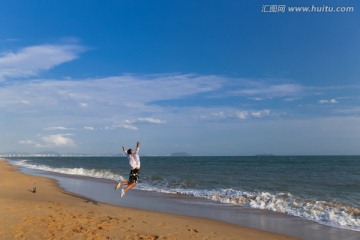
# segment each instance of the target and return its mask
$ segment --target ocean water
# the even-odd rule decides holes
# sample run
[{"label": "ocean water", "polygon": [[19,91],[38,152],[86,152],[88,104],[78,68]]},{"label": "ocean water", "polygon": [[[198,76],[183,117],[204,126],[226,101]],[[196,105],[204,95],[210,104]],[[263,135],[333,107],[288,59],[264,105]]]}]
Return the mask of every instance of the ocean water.
[{"label": "ocean water", "polygon": [[[239,205],[244,207],[262,209],[296,216],[330,226],[360,231],[360,156],[255,156],[251,157],[141,157],[141,166],[140,180],[136,188],[141,190],[175,194],[182,194],[191,197],[203,198],[219,204]],[[121,156],[117,157],[38,157],[16,158],[9,159],[11,164],[33,169],[69,175],[82,176],[118,181],[127,180],[130,168],[126,157]]]}]

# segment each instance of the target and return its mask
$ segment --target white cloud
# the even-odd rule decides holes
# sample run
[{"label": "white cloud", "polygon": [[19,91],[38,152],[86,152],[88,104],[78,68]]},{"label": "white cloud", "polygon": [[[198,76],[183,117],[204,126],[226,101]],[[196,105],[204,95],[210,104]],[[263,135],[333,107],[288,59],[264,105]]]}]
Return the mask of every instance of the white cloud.
[{"label": "white cloud", "polygon": [[26,100],[21,100],[20,102],[25,105],[29,105],[30,103],[30,101]]},{"label": "white cloud", "polygon": [[121,127],[133,130],[138,130],[137,124],[162,124],[166,122],[160,119],[148,117],[146,118],[140,118],[133,120],[125,120],[124,123],[126,124],[122,124]]},{"label": "white cloud", "polygon": [[320,102],[318,103],[323,104],[334,104],[339,102],[335,99],[323,99],[318,101]]},{"label": "white cloud", "polygon": [[81,108],[85,108],[89,106],[87,105],[89,104],[83,102],[79,103],[79,104]]},{"label": "white cloud", "polygon": [[24,140],[20,140],[19,142],[20,144],[29,145],[37,145],[37,144],[34,140],[28,139]]},{"label": "white cloud", "polygon": [[232,94],[239,95],[252,96],[252,99],[258,101],[266,99],[269,99],[277,97],[282,97],[297,96],[303,93],[304,87],[298,84],[286,84],[288,83],[280,84],[275,84],[265,83],[257,81],[247,81],[239,88],[241,89],[232,91]]},{"label": "white cloud", "polygon": [[236,115],[239,119],[245,119],[249,116],[249,112],[247,111],[238,111],[237,110]]},{"label": "white cloud", "polygon": [[138,127],[135,126],[130,124],[121,124],[123,125],[119,125],[119,127],[132,130],[138,130]]},{"label": "white cloud", "polygon": [[267,99],[259,97],[255,97],[253,98],[249,98],[255,101],[262,101]]},{"label": "white cloud", "polygon": [[225,117],[225,113],[222,111],[218,111],[220,112],[212,112],[211,115],[218,118],[224,118]]},{"label": "white cloud", "polygon": [[75,145],[74,141],[70,138],[68,136],[72,134],[55,134],[57,135],[53,135],[45,136],[41,138],[44,143],[44,146],[53,147],[68,147],[75,146]]},{"label": "white cloud", "polygon": [[162,124],[166,122],[160,119],[148,117],[149,118],[140,118],[133,120],[124,120],[123,123],[117,124],[117,123],[110,126],[105,127],[106,130],[110,130],[114,129],[121,128],[132,130],[138,130],[139,128],[139,127],[135,125],[140,124]]},{"label": "white cloud", "polygon": [[221,88],[223,79],[221,77],[209,76],[163,74],[161,75],[137,76],[120,76],[104,78],[72,80],[41,80],[22,82],[14,82],[4,87],[0,88],[0,107],[3,106],[15,109],[23,99],[31,99],[31,103],[30,108],[38,110],[42,109],[49,111],[56,109],[60,112],[68,111],[68,114],[72,112],[79,113],[79,108],[83,111],[94,111],[98,114],[104,113],[104,116],[114,112],[136,111],[151,112],[158,107],[150,103],[171,99],[176,99],[215,90]]},{"label": "white cloud", "polygon": [[69,128],[61,126],[57,126],[53,127],[50,127],[43,129],[47,131],[51,131],[64,130],[64,131],[71,130],[76,130],[73,128]]},{"label": "white cloud", "polygon": [[165,121],[159,119],[153,118],[140,118],[136,120],[135,119],[134,123],[145,123],[160,124],[165,123]]},{"label": "white cloud", "polygon": [[263,109],[265,110],[255,111],[251,111],[245,110],[237,111],[236,114],[237,118],[244,120],[250,117],[261,118],[272,115],[272,111],[267,109]]},{"label": "white cloud", "polygon": [[263,118],[261,117],[269,116],[271,115],[271,111],[267,109],[259,111],[254,111],[250,112],[251,116],[258,118]]},{"label": "white cloud", "polygon": [[[211,111],[215,109],[209,109],[203,108],[202,110],[198,108],[198,111],[202,111],[196,115],[200,115],[200,119],[204,120],[227,121],[232,120],[239,119],[243,120],[253,118],[262,118],[267,117],[278,116],[279,114],[272,111],[268,109],[258,110],[241,110],[234,108],[223,108],[223,110],[215,111]],[[191,113],[194,114],[195,116],[195,113]]]},{"label": "white cloud", "polygon": [[20,144],[27,145],[31,145],[38,148],[45,148],[64,147],[72,147],[76,146],[75,142],[68,136],[72,136],[72,134],[57,134],[53,135],[50,135],[41,137],[39,142],[31,139],[23,140],[19,141]]},{"label": "white cloud", "polygon": [[77,45],[53,45],[49,44],[47,45],[41,45],[26,47],[21,49],[16,52],[6,52],[1,54],[0,59],[0,80],[3,80],[7,78],[24,77],[34,76],[43,71],[48,70],[60,64],[76,59],[78,56],[78,54],[84,51],[84,47]]},{"label": "white cloud", "polygon": [[97,130],[93,127],[89,126],[85,126],[84,129],[87,130],[92,131]]}]

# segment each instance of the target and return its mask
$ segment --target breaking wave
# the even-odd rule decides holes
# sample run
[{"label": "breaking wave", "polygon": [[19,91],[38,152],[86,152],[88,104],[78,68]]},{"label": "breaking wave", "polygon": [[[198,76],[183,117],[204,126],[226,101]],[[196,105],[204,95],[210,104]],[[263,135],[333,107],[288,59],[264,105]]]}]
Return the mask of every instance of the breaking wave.
[{"label": "breaking wave", "polygon": [[180,194],[207,199],[216,202],[241,206],[258,209],[264,209],[275,212],[279,212],[303,218],[320,223],[325,225],[353,230],[360,231],[360,209],[343,203],[322,201],[307,199],[298,197],[289,193],[275,193],[275,194],[267,192],[251,192],[229,189],[203,190],[196,189],[192,190],[188,189],[160,189],[145,185],[144,190],[156,191],[165,193]]},{"label": "breaking wave", "polygon": [[11,164],[27,168],[33,169],[50,172],[63,174],[67,175],[82,176],[91,177],[100,179],[104,179],[117,181],[121,180],[122,181],[124,180],[123,176],[120,175],[113,172],[109,170],[89,169],[81,168],[56,168],[50,167],[45,165],[31,164],[26,160],[22,160],[18,161],[11,161],[10,160]]}]

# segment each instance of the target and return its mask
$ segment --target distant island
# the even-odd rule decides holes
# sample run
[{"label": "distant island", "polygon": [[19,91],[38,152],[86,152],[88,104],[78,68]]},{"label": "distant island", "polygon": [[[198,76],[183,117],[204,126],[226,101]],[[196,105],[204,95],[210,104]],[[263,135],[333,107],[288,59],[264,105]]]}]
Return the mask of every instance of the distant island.
[{"label": "distant island", "polygon": [[170,156],[192,156],[192,155],[186,152],[174,152],[176,153],[171,153]]},{"label": "distant island", "polygon": [[256,154],[256,156],[275,156],[272,154]]}]

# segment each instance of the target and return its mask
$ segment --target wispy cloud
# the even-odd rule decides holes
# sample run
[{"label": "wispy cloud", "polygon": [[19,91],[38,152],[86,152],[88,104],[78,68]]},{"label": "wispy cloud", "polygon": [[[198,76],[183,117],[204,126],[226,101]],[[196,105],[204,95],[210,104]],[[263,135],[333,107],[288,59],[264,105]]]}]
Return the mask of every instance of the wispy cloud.
[{"label": "wispy cloud", "polygon": [[149,117],[145,118],[140,118],[133,120],[125,120],[121,123],[117,124],[113,124],[112,126],[105,127],[106,130],[110,130],[118,128],[122,128],[132,130],[138,130],[139,128],[138,124],[162,124],[167,122],[165,121],[160,119]]},{"label": "wispy cloud", "polygon": [[297,96],[303,94],[304,86],[298,84],[290,83],[273,84],[269,82],[257,81],[253,80],[242,81],[241,86],[237,89],[232,91],[231,93],[237,95],[248,96],[252,99],[257,101],[261,101],[261,100],[274,98],[281,97],[292,97]]},{"label": "wispy cloud", "polygon": [[237,111],[236,114],[237,117],[242,120],[247,119],[252,117],[255,118],[262,118],[268,116],[269,116],[273,113],[270,110],[266,109],[262,110],[256,111],[249,111],[245,110]]},{"label": "wispy cloud", "polygon": [[20,139],[19,144],[28,145],[32,145],[36,147],[40,147],[42,146],[33,140],[31,139],[24,139],[26,140],[21,140]]},{"label": "wispy cloud", "polygon": [[[221,77],[189,75],[161,74],[163,75],[135,76],[128,75],[104,78],[93,79],[67,80],[40,80],[9,84],[0,88],[0,106],[9,110],[25,112],[23,111],[51,112],[52,114],[71,115],[90,115],[105,116],[122,114],[124,118],[132,113],[139,112],[148,115],[153,115],[159,110],[159,106],[153,103],[159,101],[170,99],[177,99],[212,91],[221,87],[223,79]],[[140,120],[144,122],[154,121],[154,119],[145,119]]]},{"label": "wispy cloud", "polygon": [[37,141],[32,139],[20,140],[19,142],[20,144],[29,145],[39,148],[45,148],[64,147],[72,147],[76,146],[75,141],[68,136],[70,136],[74,135],[72,134],[54,134],[56,135],[51,135],[43,136]]},{"label": "wispy cloud", "polygon": [[1,41],[8,42],[19,42],[20,40],[21,39],[13,38],[8,38]]},{"label": "wispy cloud", "polygon": [[165,123],[166,122],[160,119],[153,118],[147,117],[149,118],[139,118],[136,120],[132,122],[135,123],[144,123],[159,124]]},{"label": "wispy cloud", "polygon": [[317,101],[321,104],[335,104],[339,102],[335,99],[324,99]]},{"label": "wispy cloud", "polygon": [[44,129],[44,130],[49,131],[55,131],[60,130],[64,131],[71,130],[76,130],[73,128],[69,128],[61,126],[56,126],[54,127],[49,127]]},{"label": "wispy cloud", "polygon": [[131,130],[138,130],[138,127],[137,127],[133,125],[128,123],[124,123],[124,124],[117,125],[117,127],[118,127]]},{"label": "wispy cloud", "polygon": [[200,118],[204,120],[210,120],[223,121],[234,120],[239,121],[237,120],[255,119],[259,119],[269,117],[273,117],[281,115],[269,109],[255,110],[241,110],[234,108],[228,108],[226,109],[213,112],[203,113]]},{"label": "wispy cloud", "polygon": [[26,47],[14,52],[3,52],[0,56],[0,80],[4,80],[8,78],[28,77],[36,75],[42,71],[48,70],[56,66],[66,62],[71,61],[77,58],[79,54],[85,50],[85,48],[79,45],[54,45],[49,44],[45,45],[39,45]]}]

